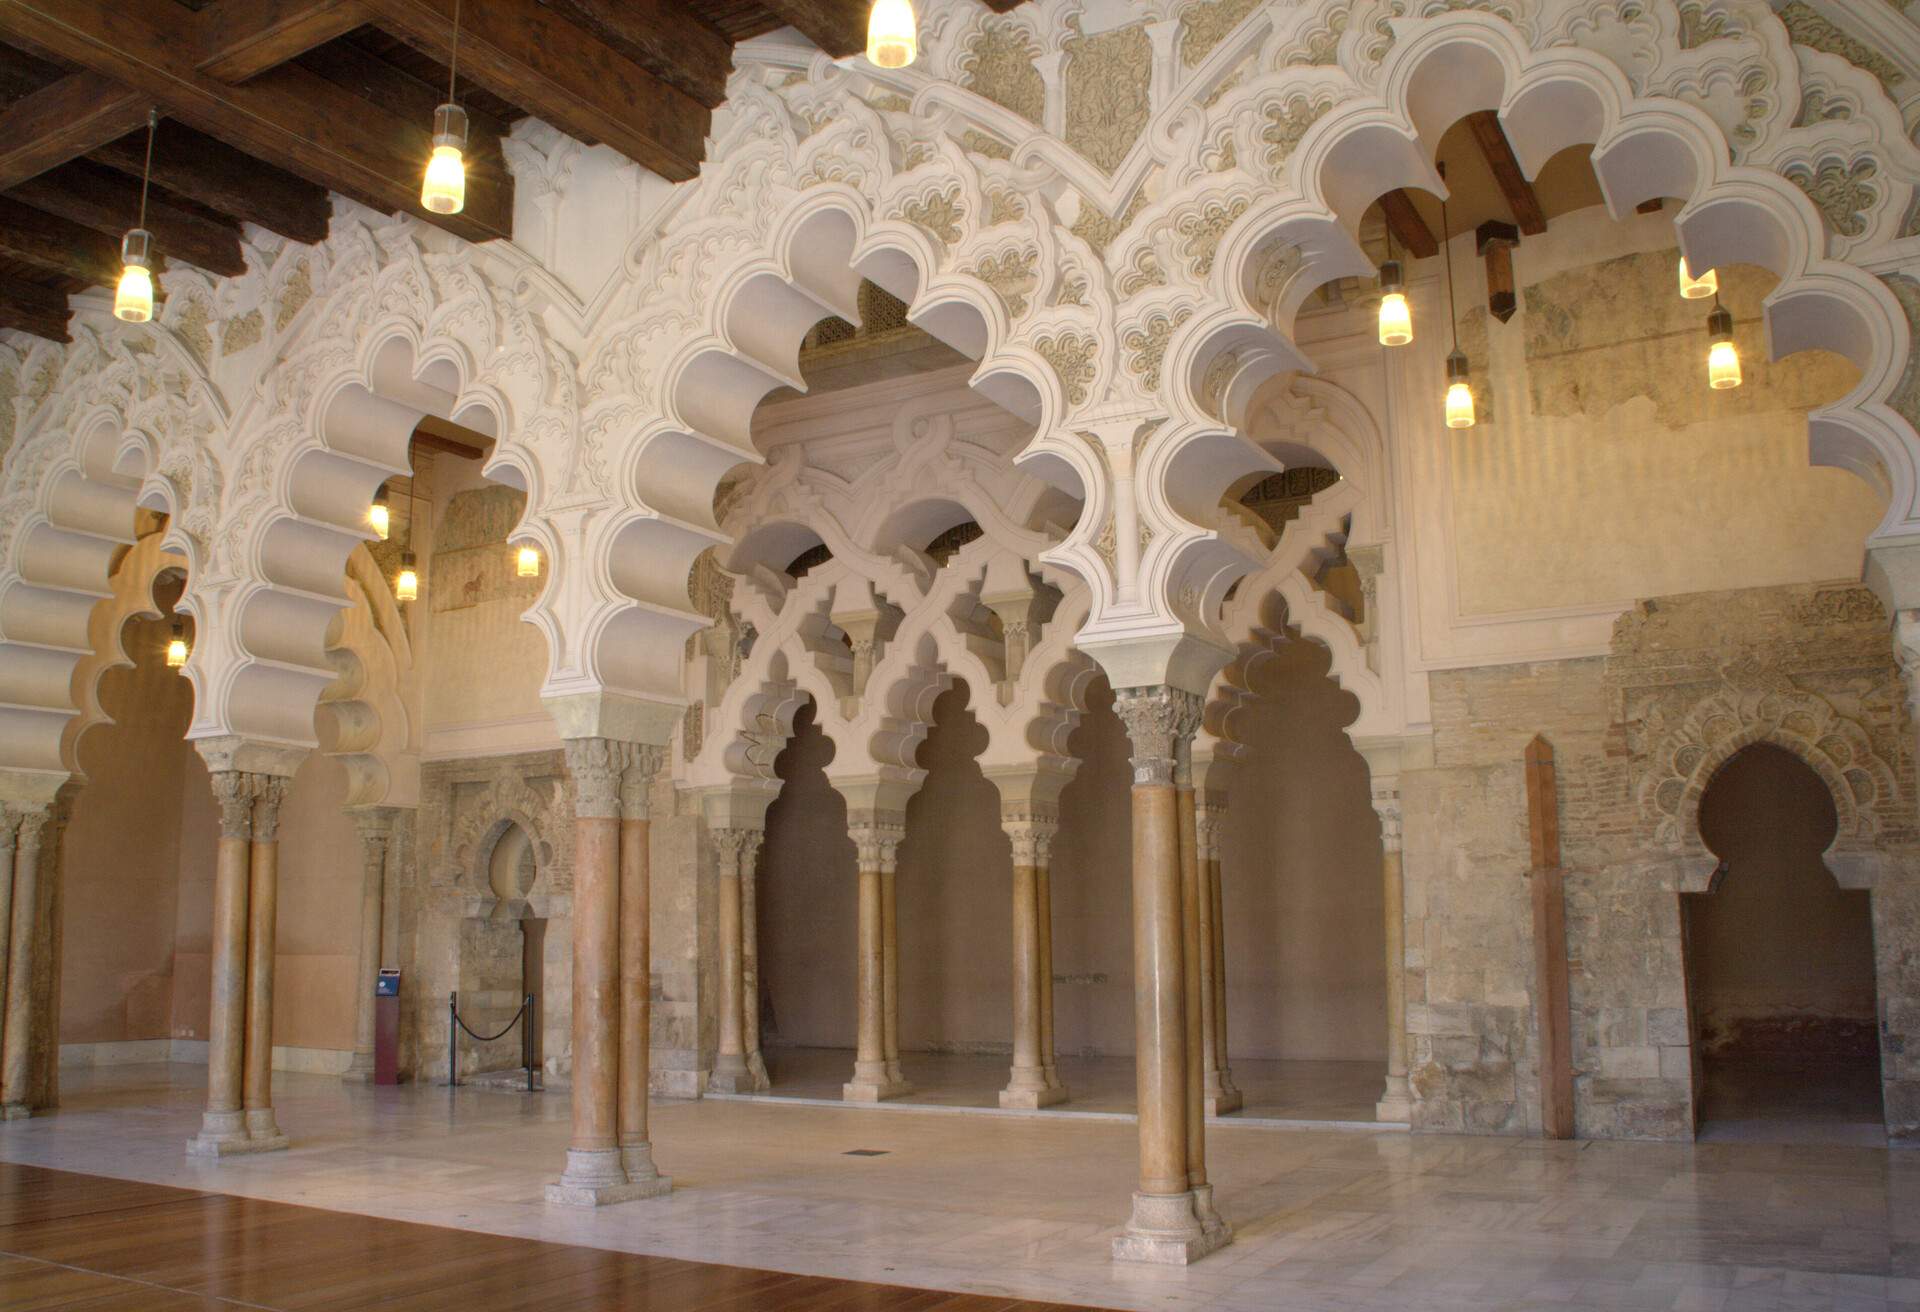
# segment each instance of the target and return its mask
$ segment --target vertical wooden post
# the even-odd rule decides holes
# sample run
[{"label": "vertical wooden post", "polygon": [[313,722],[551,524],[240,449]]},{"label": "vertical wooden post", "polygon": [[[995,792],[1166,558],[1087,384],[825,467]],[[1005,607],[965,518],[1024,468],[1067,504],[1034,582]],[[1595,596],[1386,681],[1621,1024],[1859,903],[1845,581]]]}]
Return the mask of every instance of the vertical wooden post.
[{"label": "vertical wooden post", "polygon": [[1535,1006],[1539,1043],[1539,1076],[1543,1138],[1572,1139],[1574,1130],[1569,990],[1563,877],[1558,821],[1558,802],[1553,749],[1543,736],[1535,736],[1524,755],[1532,856],[1531,884],[1536,972]]}]

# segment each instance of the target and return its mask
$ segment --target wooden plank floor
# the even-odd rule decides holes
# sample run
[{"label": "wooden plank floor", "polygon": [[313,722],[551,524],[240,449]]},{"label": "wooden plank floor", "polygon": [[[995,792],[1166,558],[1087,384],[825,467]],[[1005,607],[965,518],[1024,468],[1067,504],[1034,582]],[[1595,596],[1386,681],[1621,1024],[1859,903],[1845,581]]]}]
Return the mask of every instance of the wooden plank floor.
[{"label": "wooden plank floor", "polygon": [[51,1309],[79,1312],[173,1312],[230,1308],[315,1309],[403,1308],[410,1312],[505,1312],[510,1309],[651,1312],[1069,1312],[1065,1306],[744,1269],[476,1233],[0,1162],[0,1307],[10,1312]]}]

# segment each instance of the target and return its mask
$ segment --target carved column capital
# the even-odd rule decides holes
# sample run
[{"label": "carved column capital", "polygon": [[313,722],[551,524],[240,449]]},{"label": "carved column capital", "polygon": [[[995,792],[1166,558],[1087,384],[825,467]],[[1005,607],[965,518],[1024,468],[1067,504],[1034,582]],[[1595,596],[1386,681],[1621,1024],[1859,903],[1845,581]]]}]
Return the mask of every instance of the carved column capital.
[{"label": "carved column capital", "polygon": [[1383,850],[1387,852],[1400,852],[1402,839],[1402,808],[1397,777],[1376,778],[1371,785],[1371,803],[1380,821]]},{"label": "carved column capital", "polygon": [[631,744],[608,738],[565,738],[564,748],[568,769],[575,788],[575,816],[585,818],[619,818],[621,811],[621,778],[631,762]]},{"label": "carved column capital", "polygon": [[859,871],[874,870],[888,874],[895,872],[898,846],[905,838],[904,815],[874,814],[850,817],[849,833],[856,846]]},{"label": "carved column capital", "polygon": [[252,832],[253,841],[267,843],[277,842],[278,820],[291,780],[283,776],[255,775],[255,793]]},{"label": "carved column capital", "polygon": [[32,861],[42,845],[42,839],[50,817],[50,807],[44,804],[38,805],[25,804],[8,807],[4,825],[7,834],[6,847],[17,845],[23,861]]},{"label": "carved column capital", "polygon": [[1224,804],[1197,800],[1195,809],[1196,851],[1200,860],[1206,861],[1219,858],[1226,820]]},{"label": "carved column capital", "polygon": [[1114,710],[1127,729],[1132,748],[1133,782],[1136,787],[1174,784],[1177,762],[1186,752],[1201,721],[1203,702],[1198,695],[1163,685],[1118,690]]},{"label": "carved column capital", "polygon": [[629,761],[620,778],[620,805],[623,818],[641,820],[650,818],[649,790],[665,762],[666,751],[665,747],[643,744],[631,744],[629,748]]},{"label": "carved column capital", "polygon": [[1056,813],[1035,806],[1003,810],[1001,824],[1011,843],[1014,866],[1022,868],[1046,869],[1050,867],[1052,842],[1058,832],[1058,818]]},{"label": "carved column capital", "polygon": [[763,830],[742,828],[723,828],[710,831],[718,856],[718,874],[723,877],[730,875],[743,879],[750,878],[765,837]]},{"label": "carved column capital", "polygon": [[254,805],[258,782],[257,777],[247,772],[234,770],[219,770],[211,773],[212,786],[220,814],[220,824],[222,837],[246,840],[252,838]]}]

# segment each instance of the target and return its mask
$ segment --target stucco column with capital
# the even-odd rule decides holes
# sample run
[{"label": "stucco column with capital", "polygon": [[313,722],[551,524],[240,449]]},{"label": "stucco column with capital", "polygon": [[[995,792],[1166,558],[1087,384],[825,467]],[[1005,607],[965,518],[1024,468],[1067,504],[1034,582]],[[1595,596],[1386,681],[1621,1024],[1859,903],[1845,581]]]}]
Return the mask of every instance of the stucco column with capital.
[{"label": "stucco column with capital", "polygon": [[360,929],[358,956],[355,1043],[353,1059],[342,1079],[356,1082],[371,1082],[374,1076],[375,1013],[374,982],[382,962],[385,873],[391,838],[391,819],[386,811],[374,808],[354,815],[361,842],[362,866]]},{"label": "stucco column with capital", "polygon": [[574,1206],[607,1205],[664,1193],[660,1178],[630,1183],[620,1150],[618,1110],[621,982],[620,850],[621,780],[632,759],[631,745],[602,737],[564,739],[568,766],[575,788],[575,852],[573,904],[571,1137],[561,1180],[546,1187],[548,1202]]},{"label": "stucco column with capital", "polygon": [[237,770],[215,770],[210,777],[220,813],[221,836],[217,848],[210,933],[210,1013],[208,1033],[208,1094],[201,1132],[186,1144],[189,1155],[217,1156],[250,1150],[242,1106],[242,1077],[246,1022],[248,906],[250,854],[255,798],[261,777]]},{"label": "stucco column with capital", "polygon": [[4,987],[4,1009],[0,1013],[0,1115],[9,1120],[30,1117],[32,1109],[32,1078],[33,984],[42,892],[41,847],[47,818],[45,808],[25,808],[7,815],[5,828],[17,832],[11,865],[11,895],[7,900],[6,918],[0,922],[7,941],[4,969],[0,971],[0,987]]},{"label": "stucco column with capital", "polygon": [[660,1174],[653,1160],[648,1119],[649,1106],[651,1018],[650,891],[650,787],[664,760],[663,748],[635,745],[621,781],[619,872],[619,947],[620,969],[618,1105],[617,1117],[621,1162],[631,1188],[652,1194],[668,1192],[672,1180]]},{"label": "stucco column with capital", "polygon": [[1201,704],[1197,695],[1166,686],[1120,689],[1114,706],[1132,741],[1133,910],[1139,1179],[1129,1223],[1112,1243],[1115,1259],[1177,1264],[1192,1262],[1230,1241],[1225,1226],[1207,1227],[1198,1211],[1189,1176],[1187,1026],[1180,827],[1174,783],[1175,760],[1199,724]]},{"label": "stucco column with capital", "polygon": [[277,776],[260,776],[256,790],[249,860],[247,914],[245,1055],[243,1065],[243,1106],[248,1142],[256,1152],[285,1149],[289,1143],[277,1125],[272,1102],[272,1019],[276,951],[278,818],[290,780]]},{"label": "stucco column with capital", "polygon": [[1068,1091],[1048,1076],[1052,1057],[1046,1046],[1051,1027],[1045,1016],[1049,994],[1044,977],[1050,969],[1045,949],[1043,923],[1048,910],[1042,905],[1041,878],[1049,859],[1051,841],[1056,825],[1049,819],[1003,808],[1002,826],[1012,846],[1013,1057],[1009,1083],[998,1095],[1002,1108],[1034,1109],[1066,1101]]},{"label": "stucco column with capital", "polygon": [[746,1031],[748,1001],[744,952],[744,884],[757,856],[763,837],[762,831],[744,828],[726,828],[713,831],[717,855],[717,931],[719,942],[718,1050],[708,1086],[722,1093],[752,1092],[758,1087],[749,1064]]},{"label": "stucco column with capital", "polygon": [[890,1020],[897,1026],[897,1008],[889,998],[890,985],[897,985],[897,961],[889,970],[890,905],[897,850],[905,825],[898,819],[857,820],[849,826],[858,852],[859,871],[857,1052],[853,1078],[842,1087],[844,1100],[874,1102],[898,1097],[913,1091],[900,1073],[896,1031],[890,1028]]},{"label": "stucco column with capital", "polygon": [[1376,1119],[1385,1122],[1408,1122],[1411,1118],[1411,1093],[1408,1079],[1405,998],[1404,901],[1401,841],[1401,806],[1397,778],[1375,778],[1372,801],[1381,822],[1384,936],[1386,964],[1386,1044],[1387,1070],[1383,1092],[1376,1106]]}]

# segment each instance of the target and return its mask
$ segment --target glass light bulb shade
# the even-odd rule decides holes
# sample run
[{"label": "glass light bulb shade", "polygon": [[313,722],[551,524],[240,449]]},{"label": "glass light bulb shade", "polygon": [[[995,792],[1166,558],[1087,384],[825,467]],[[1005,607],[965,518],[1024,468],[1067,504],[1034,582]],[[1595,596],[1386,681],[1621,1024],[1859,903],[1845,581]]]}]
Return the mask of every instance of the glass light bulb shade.
[{"label": "glass light bulb shade", "polygon": [[465,188],[465,172],[461,148],[452,144],[435,144],[425,172],[421,197],[422,207],[437,214],[458,214],[464,208]]},{"label": "glass light bulb shade", "polygon": [[154,287],[149,269],[142,265],[129,263],[125,266],[117,286],[114,305],[114,315],[125,322],[142,323],[152,320],[154,304]]},{"label": "glass light bulb shade", "polygon": [[182,668],[186,664],[190,649],[182,636],[174,636],[168,643],[165,660],[167,667],[174,669]]},{"label": "glass light bulb shade", "polygon": [[1681,255],[1678,266],[1679,294],[1686,299],[1701,299],[1713,296],[1718,292],[1717,273],[1710,268],[1697,278],[1692,276],[1685,257]]},{"label": "glass light bulb shade", "polygon": [[1410,310],[1405,294],[1398,292],[1387,292],[1382,298],[1379,309],[1378,326],[1378,340],[1384,346],[1399,346],[1412,343],[1413,333]]},{"label": "glass light bulb shade", "polygon": [[881,68],[896,69],[912,64],[917,56],[917,24],[910,0],[875,0],[870,16],[867,55],[869,61]]},{"label": "glass light bulb shade", "polygon": [[387,504],[378,500],[371,505],[368,516],[368,523],[380,541],[388,541],[390,533],[390,511]]},{"label": "glass light bulb shade", "polygon": [[417,600],[419,593],[419,582],[417,573],[413,567],[403,567],[397,576],[395,584],[395,599],[401,602],[411,602]]},{"label": "glass light bulb shade", "polygon": [[1731,340],[1714,341],[1710,348],[1708,362],[1710,386],[1716,390],[1726,390],[1740,386],[1743,380],[1741,366],[1736,347]]},{"label": "glass light bulb shade", "polygon": [[1466,428],[1474,426],[1476,421],[1473,397],[1469,384],[1464,381],[1456,381],[1449,385],[1445,399],[1445,420],[1449,428]]},{"label": "glass light bulb shade", "polygon": [[541,569],[541,559],[537,548],[523,546],[518,549],[517,555],[516,572],[518,577],[527,578],[539,577]]}]

